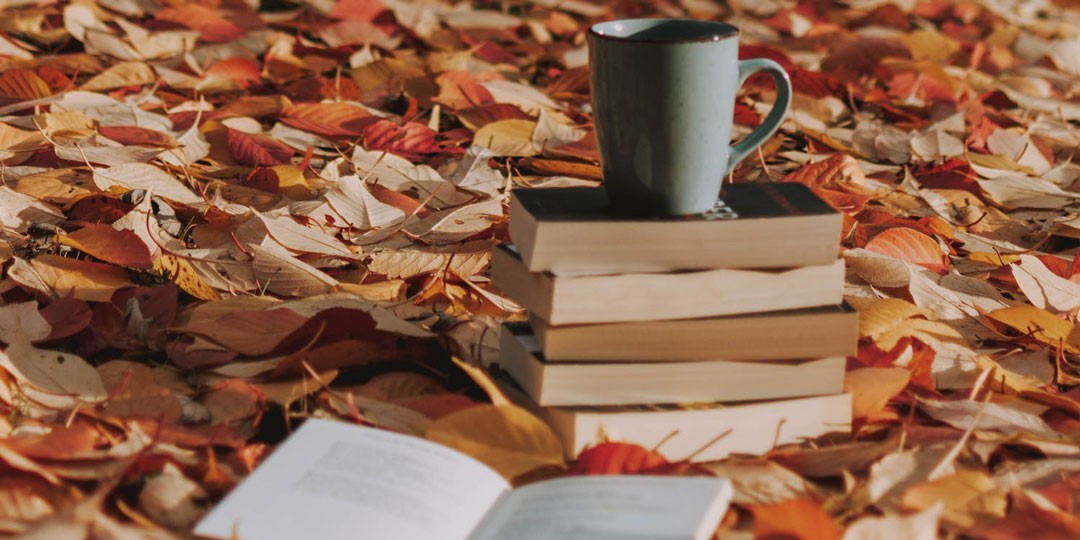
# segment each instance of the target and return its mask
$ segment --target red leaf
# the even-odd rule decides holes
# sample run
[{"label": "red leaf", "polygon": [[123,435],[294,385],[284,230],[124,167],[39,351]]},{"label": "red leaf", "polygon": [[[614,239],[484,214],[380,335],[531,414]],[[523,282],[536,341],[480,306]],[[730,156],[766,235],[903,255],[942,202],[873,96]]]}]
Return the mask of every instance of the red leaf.
[{"label": "red leaf", "polygon": [[43,341],[52,341],[72,336],[89,326],[92,319],[92,313],[88,305],[85,301],[69,297],[62,297],[39,309],[40,315],[48,322],[52,329],[50,335]]},{"label": "red leaf", "polygon": [[362,20],[370,22],[374,21],[380,14],[386,11],[386,7],[378,0],[337,0],[333,5],[329,15],[334,18],[346,20]]},{"label": "red leaf", "polygon": [[364,146],[371,150],[384,150],[417,162],[426,154],[453,153],[447,149],[440,146],[435,139],[435,132],[423,124],[408,122],[403,127],[388,120],[380,120],[367,126],[364,130],[363,136]]},{"label": "red leaf", "polygon": [[257,134],[250,134],[227,127],[227,143],[234,158],[243,165],[258,167],[289,164],[295,150],[276,139],[265,135]]},{"label": "red leaf", "polygon": [[247,88],[261,81],[261,72],[259,64],[250,58],[242,57],[232,57],[218,61],[205,71],[204,77],[218,77],[230,80],[242,88]]},{"label": "red leaf", "polygon": [[173,148],[180,145],[171,135],[155,130],[134,126],[99,126],[98,131],[102,136],[124,145],[135,145],[151,147]]},{"label": "red leaf", "polygon": [[749,505],[749,509],[754,518],[754,539],[769,540],[839,540],[842,536],[839,528],[818,502],[808,499],[793,499],[777,503]]},{"label": "red leaf", "polygon": [[245,34],[245,30],[234,23],[222,17],[214,10],[197,4],[188,3],[166,8],[155,15],[156,20],[166,21],[181,25],[199,32],[202,39],[211,42],[222,42],[234,40]]},{"label": "red leaf", "polygon": [[285,107],[282,111],[282,122],[295,128],[327,137],[357,137],[363,134],[366,126],[378,120],[364,109],[347,103],[301,103]]},{"label": "red leaf", "polygon": [[888,229],[880,233],[868,242],[865,248],[870,251],[903,260],[910,263],[919,265],[932,271],[940,273],[947,271],[948,267],[947,259],[936,241],[932,238],[916,230],[904,227]]},{"label": "red leaf", "polygon": [[872,343],[859,345],[857,356],[858,361],[873,367],[889,367],[895,365],[896,361],[907,354],[910,348],[911,356],[903,367],[912,373],[911,384],[929,392],[936,393],[936,388],[931,369],[936,353],[933,349],[919,340],[911,337],[903,337],[888,351],[883,351]]},{"label": "red leaf", "polygon": [[133,205],[122,200],[105,194],[93,194],[79,199],[68,211],[69,220],[96,223],[112,223],[124,216],[133,209]]},{"label": "red leaf", "polygon": [[634,474],[664,466],[669,464],[668,460],[660,454],[635,444],[616,442],[605,442],[582,451],[579,456],[570,474],[593,475]]},{"label": "red leaf", "polygon": [[148,268],[152,266],[151,254],[145,243],[131,230],[117,230],[110,225],[100,224],[89,224],[82,228],[66,235],[61,235],[61,243],[78,249],[103,261],[122,266],[141,268]]}]

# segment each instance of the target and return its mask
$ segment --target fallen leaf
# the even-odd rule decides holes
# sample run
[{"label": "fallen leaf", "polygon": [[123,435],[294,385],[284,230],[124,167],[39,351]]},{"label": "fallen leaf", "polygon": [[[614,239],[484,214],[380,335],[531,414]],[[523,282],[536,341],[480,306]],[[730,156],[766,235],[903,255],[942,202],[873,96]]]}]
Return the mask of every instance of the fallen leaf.
[{"label": "fallen leaf", "polygon": [[841,538],[841,530],[819,503],[810,499],[793,499],[786,501],[765,505],[750,505],[749,509],[754,519],[754,538],[761,539],[793,538],[803,540],[828,540]]},{"label": "fallen leaf", "polygon": [[482,405],[465,409],[436,420],[426,430],[425,437],[463,452],[481,461],[508,479],[512,479],[540,467],[563,465],[563,452],[561,443],[548,426],[527,410],[513,406]]}]

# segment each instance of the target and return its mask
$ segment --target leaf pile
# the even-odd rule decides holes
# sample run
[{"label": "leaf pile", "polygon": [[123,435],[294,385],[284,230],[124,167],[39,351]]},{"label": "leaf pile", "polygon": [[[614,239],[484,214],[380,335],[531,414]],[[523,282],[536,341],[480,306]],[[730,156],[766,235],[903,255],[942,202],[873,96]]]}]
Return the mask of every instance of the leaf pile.
[{"label": "leaf pile", "polygon": [[[185,534],[206,509],[259,463],[299,416],[328,415],[424,436],[473,454],[519,482],[568,473],[727,474],[737,485],[736,507],[720,531],[803,538],[932,538],[940,532],[995,539],[1080,537],[1080,166],[1073,163],[1080,140],[1080,13],[1074,0],[735,0],[724,5],[706,0],[464,2],[404,0],[329,0],[294,2],[111,0],[46,4],[13,0],[0,20],[0,254],[0,412],[0,531],[49,535],[171,537]],[[741,56],[774,58],[791,73],[794,107],[780,132],[734,172],[732,180],[803,182],[844,213],[848,301],[860,311],[860,353],[850,360],[846,388],[855,395],[854,433],[776,449],[765,456],[691,466],[682,457],[611,442],[595,447],[568,469],[551,431],[510,402],[485,374],[447,354],[473,359],[494,353],[498,323],[522,316],[519,307],[490,286],[485,274],[493,246],[507,241],[505,202],[512,186],[599,185],[600,173],[591,121],[585,29],[592,21],[640,15],[721,19],[741,28]],[[751,78],[736,100],[736,133],[748,133],[768,110],[774,91],[766,78]]]}]

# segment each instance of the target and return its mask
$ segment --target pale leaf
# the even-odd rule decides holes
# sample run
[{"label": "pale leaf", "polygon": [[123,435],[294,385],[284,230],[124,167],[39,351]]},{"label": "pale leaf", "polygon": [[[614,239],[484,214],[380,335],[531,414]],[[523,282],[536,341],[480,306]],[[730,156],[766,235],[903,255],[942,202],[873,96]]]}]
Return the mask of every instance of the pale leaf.
[{"label": "pale leaf", "polygon": [[1006,434],[1019,433],[1028,433],[1051,439],[1058,439],[1063,436],[1055,431],[1038,416],[1020,411],[997,403],[981,403],[970,400],[959,400],[947,401],[924,399],[919,399],[918,402],[921,409],[931,417],[961,430],[966,430],[973,426],[977,429],[998,431]]},{"label": "pale leaf", "polygon": [[56,398],[68,398],[71,408],[81,403],[96,403],[106,399],[107,393],[99,374],[91,365],[77,355],[35,348],[22,334],[17,334],[4,352],[0,354],[0,366],[13,375],[27,391],[31,389],[38,391],[32,398],[47,393]]},{"label": "pale leaf", "polygon": [[1038,208],[1057,209],[1074,202],[1080,198],[1080,194],[1065,191],[1053,183],[1045,179],[1013,174],[1004,174],[991,179],[981,179],[977,180],[981,189],[996,203],[1003,208],[1007,209],[1024,208]]},{"label": "pale leaf", "polygon": [[57,224],[65,220],[64,214],[51,206],[26,195],[17,192],[6,186],[0,186],[0,223],[3,227],[25,233],[27,227],[33,223],[40,223]]},{"label": "pale leaf", "polygon": [[309,227],[301,225],[288,216],[271,216],[255,211],[254,213],[257,218],[276,241],[288,249],[298,252],[316,253],[336,257],[341,257],[351,259],[357,257],[344,244],[332,236],[327,234],[317,227]]},{"label": "pale leaf", "polygon": [[205,204],[203,198],[192,191],[174,176],[157,167],[147,164],[128,164],[95,170],[93,176],[95,184],[100,190],[107,190],[114,186],[120,187],[128,190],[141,189],[153,194],[182,203],[201,207]]},{"label": "pale leaf", "polygon": [[302,296],[325,293],[338,284],[336,280],[310,265],[297,259],[284,249],[275,247],[271,244],[266,246],[251,245],[247,246],[254,253],[253,268],[255,278],[268,290],[277,294],[292,296]]},{"label": "pale leaf", "polygon": [[896,538],[904,538],[908,540],[938,540],[938,526],[944,505],[940,503],[930,505],[918,513],[902,515],[890,513],[882,516],[869,516],[861,518],[850,524],[844,533],[843,540],[890,540]]},{"label": "pale leaf", "polygon": [[416,247],[397,250],[387,250],[373,253],[369,269],[373,272],[383,274],[392,279],[399,278],[405,279],[416,276],[441,271],[451,271],[460,276],[467,277],[478,274],[491,262],[491,244],[487,242],[475,242],[468,244],[443,248],[424,248]]},{"label": "pale leaf", "polygon": [[1020,289],[1036,307],[1061,313],[1068,312],[1080,307],[1080,285],[1057,275],[1050,271],[1041,260],[1031,255],[1024,254],[1020,256],[1020,262],[1012,264],[1013,276]]},{"label": "pale leaf", "polygon": [[349,175],[339,179],[335,186],[325,195],[326,200],[335,212],[355,228],[362,229],[385,228],[401,222],[406,218],[405,212],[399,208],[382,202],[373,196],[367,188],[365,183],[355,175]]},{"label": "pale leaf", "polygon": [[36,300],[0,306],[0,341],[11,343],[16,340],[19,332],[28,340],[32,342],[39,341],[49,336],[52,330],[51,326],[40,314]]}]

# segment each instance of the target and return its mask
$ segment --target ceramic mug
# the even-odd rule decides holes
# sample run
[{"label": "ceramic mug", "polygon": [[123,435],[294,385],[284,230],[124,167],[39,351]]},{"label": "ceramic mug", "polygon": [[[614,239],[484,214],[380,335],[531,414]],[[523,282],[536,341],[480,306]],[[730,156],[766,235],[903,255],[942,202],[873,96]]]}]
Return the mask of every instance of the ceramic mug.
[{"label": "ceramic mug", "polygon": [[[790,104],[791,90],[789,77],[779,64],[767,59],[738,60],[738,29],[725,23],[682,19],[630,19],[598,23],[590,27],[588,38],[593,112],[605,186],[613,210],[622,213],[669,216],[703,213],[716,203],[723,179],[743,159],[777,131]],[[776,84],[776,101],[764,121],[742,141],[730,146],[735,94],[745,80],[756,72],[767,72]]]}]

